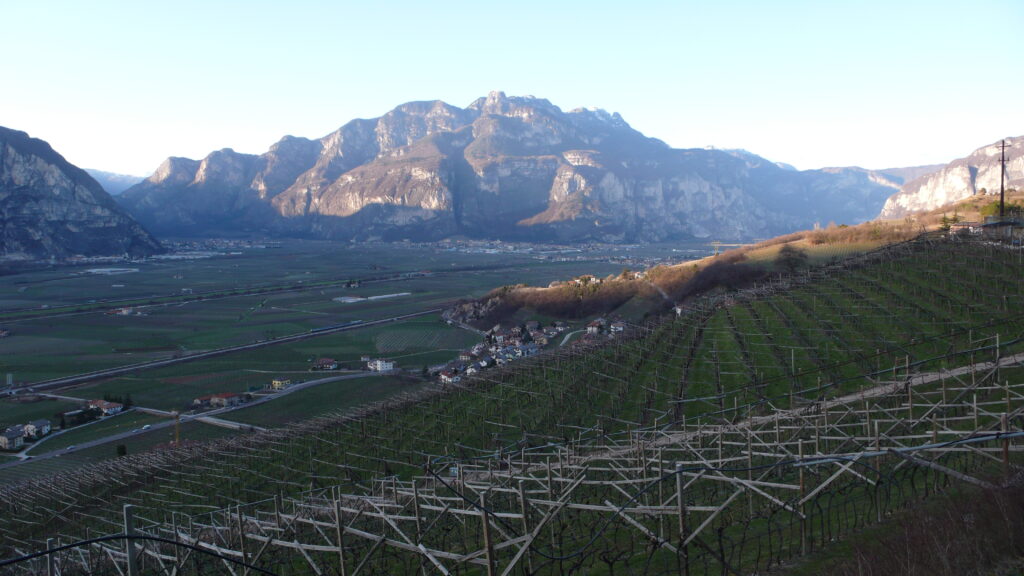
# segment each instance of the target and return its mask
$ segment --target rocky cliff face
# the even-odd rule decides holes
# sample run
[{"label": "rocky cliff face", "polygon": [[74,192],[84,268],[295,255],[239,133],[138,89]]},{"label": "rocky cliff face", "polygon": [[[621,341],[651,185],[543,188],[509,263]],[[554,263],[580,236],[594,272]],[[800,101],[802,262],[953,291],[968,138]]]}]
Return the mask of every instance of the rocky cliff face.
[{"label": "rocky cliff face", "polygon": [[119,255],[142,256],[162,251],[160,244],[145,230],[122,210],[94,179],[82,170],[70,164],[44,141],[28,137],[26,133],[0,127],[0,260],[11,261],[67,257],[77,255],[94,256]]},{"label": "rocky cliff face", "polygon": [[155,175],[121,195],[120,201],[145,224],[160,233],[207,234],[266,232],[333,238],[438,238],[454,235],[531,240],[651,241],[710,236],[741,239],[772,235],[831,221],[854,223],[872,217],[899,184],[881,174],[855,169],[797,172],[751,154],[714,150],[675,150],[632,129],[620,116],[600,110],[579,109],[566,112],[542,98],[506,96],[496,91],[462,109],[439,101],[407,103],[374,120],[355,120],[317,141],[287,138],[260,157],[220,150],[200,162],[171,158]]},{"label": "rocky cliff face", "polygon": [[[951,162],[937,171],[912,180],[887,200],[880,214],[880,218],[899,218],[915,212],[931,210],[977,194],[998,194],[1000,186],[1000,141],[978,149],[968,156]],[[1007,138],[1005,186],[1019,188],[1024,185],[1024,137]]]}]

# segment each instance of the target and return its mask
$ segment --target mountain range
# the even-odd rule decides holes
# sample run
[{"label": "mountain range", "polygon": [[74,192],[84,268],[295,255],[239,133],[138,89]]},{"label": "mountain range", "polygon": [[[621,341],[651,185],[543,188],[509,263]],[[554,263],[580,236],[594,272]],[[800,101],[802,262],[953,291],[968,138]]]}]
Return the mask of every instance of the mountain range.
[{"label": "mountain range", "polygon": [[163,251],[160,243],[121,209],[96,181],[85,172],[69,163],[44,141],[29,137],[27,133],[0,127],[0,262],[8,262],[52,258],[65,258],[76,255],[91,256],[145,256]]},{"label": "mountain range", "polygon": [[[631,128],[619,115],[593,109],[562,110],[546,100],[494,92],[462,109],[439,101],[406,103],[378,118],[353,120],[318,140],[286,136],[262,155],[241,154],[227,148],[200,160],[169,157],[156,172],[113,199],[93,177],[69,163],[45,142],[18,131],[0,127],[0,261],[64,258],[75,255],[147,255],[162,250],[148,229],[162,236],[283,236],[349,240],[435,239],[456,236],[531,241],[639,242],[702,238],[746,240],[789,232],[828,222],[855,223],[876,217],[898,218],[999,188],[998,146],[994,143],[950,164],[877,170],[850,167],[800,171],[744,150],[674,149]],[[1007,187],[1024,185],[1024,137],[1008,138]],[[139,178],[94,171],[114,191]]]},{"label": "mountain range", "polygon": [[131,215],[157,235],[279,235],[336,239],[433,239],[460,235],[513,240],[634,242],[700,238],[747,239],[770,236],[829,222],[854,223],[873,218],[903,182],[900,174],[850,168],[799,171],[741,150],[675,149],[630,127],[619,115],[592,109],[564,111],[544,99],[492,93],[461,108],[438,101],[404,103],[379,118],[353,120],[318,140],[286,136],[261,155],[243,154],[224,148],[200,160],[169,157],[153,175],[116,197]]}]

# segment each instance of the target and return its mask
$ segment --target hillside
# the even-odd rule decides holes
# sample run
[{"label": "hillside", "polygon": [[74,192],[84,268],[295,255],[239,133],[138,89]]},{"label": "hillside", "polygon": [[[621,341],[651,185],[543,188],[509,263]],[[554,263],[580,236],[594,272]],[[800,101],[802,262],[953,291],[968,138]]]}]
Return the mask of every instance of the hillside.
[{"label": "hillside", "polygon": [[[547,286],[509,285],[498,287],[482,298],[457,302],[446,314],[454,320],[486,329],[496,324],[511,321],[521,310],[551,318],[576,319],[600,315],[617,315],[628,309],[628,316],[655,314],[715,290],[734,290],[747,287],[763,280],[769,275],[832,261],[914,238],[927,229],[936,230],[940,227],[941,215],[925,216],[913,222],[869,222],[854,226],[831,226],[823,229],[800,231],[729,250],[716,255],[678,264],[657,266],[648,270],[630,271],[601,278],[588,275],[551,283]],[[795,260],[788,260],[779,254],[786,249]]]},{"label": "hillside", "polygon": [[872,218],[902,182],[898,177],[856,168],[795,171],[745,151],[674,149],[631,128],[621,116],[600,110],[576,109],[565,112],[545,99],[492,93],[461,108],[439,101],[406,103],[378,118],[354,120],[318,140],[287,136],[261,155],[243,154],[225,148],[199,160],[170,158],[152,175],[117,198],[129,212],[160,235],[268,235],[344,239],[437,239],[457,235],[527,241],[647,242],[691,238],[746,239],[768,237],[833,221],[852,224]]},{"label": "hillside", "polygon": [[[1024,291],[1016,252],[998,246],[925,237],[748,288],[694,300],[676,315],[630,327],[625,337],[588,348],[569,348],[450,387],[440,387],[370,408],[204,445],[124,458],[57,478],[0,488],[0,525],[4,555],[43,547],[46,537],[71,542],[89,535],[119,532],[123,504],[132,503],[145,533],[191,544],[276,572],[361,568],[375,574],[417,573],[427,563],[450,570],[485,571],[488,565],[516,573],[618,573],[640,565],[646,573],[750,573],[779,568],[820,551],[937,493],[960,490],[965,480],[989,486],[1004,482],[1002,454],[1017,462],[1017,449],[1001,451],[1000,418],[1016,432],[1024,383]],[[109,574],[124,563],[120,542],[93,545],[111,554],[59,554],[61,562]],[[196,554],[177,564],[186,573],[228,572],[220,558]],[[152,541],[141,560],[145,566],[176,563],[174,547]]]},{"label": "hillside", "polygon": [[69,163],[46,143],[23,132],[0,127],[0,262],[46,259],[62,259],[73,256],[125,256],[136,257],[162,252],[162,247],[151,235],[120,208],[94,179],[85,172]]}]

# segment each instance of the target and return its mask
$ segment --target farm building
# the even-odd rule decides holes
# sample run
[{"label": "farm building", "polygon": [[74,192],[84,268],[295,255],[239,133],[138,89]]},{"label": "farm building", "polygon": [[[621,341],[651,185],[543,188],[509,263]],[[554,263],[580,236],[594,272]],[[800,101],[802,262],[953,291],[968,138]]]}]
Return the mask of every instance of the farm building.
[{"label": "farm building", "polygon": [[1009,216],[1001,218],[995,216],[991,217],[987,217],[985,222],[981,227],[983,236],[987,239],[996,241],[1009,242],[1015,242],[1019,243],[1024,237],[1024,219]]},{"label": "farm building", "polygon": [[457,383],[461,381],[461,378],[450,371],[444,371],[440,373],[440,381],[443,383]]},{"label": "farm building", "polygon": [[274,379],[271,383],[271,390],[283,390],[291,386],[291,382],[290,379]]},{"label": "farm building", "polygon": [[383,359],[375,359],[368,362],[368,369],[372,371],[376,371],[381,372],[393,370],[395,369],[395,362]]},{"label": "farm building", "polygon": [[234,393],[217,393],[219,394],[214,394],[210,400],[210,405],[214,407],[222,407],[235,406],[245,401],[245,395]]},{"label": "farm building", "polygon": [[45,419],[40,419],[38,420],[34,420],[25,425],[24,429],[25,435],[34,439],[38,439],[50,433],[51,429],[51,423]]},{"label": "farm building", "polygon": [[123,405],[120,403],[103,400],[91,400],[87,403],[90,408],[99,409],[103,416],[108,416],[119,413],[123,410]]},{"label": "farm building", "polygon": [[197,408],[205,407],[220,408],[224,407],[235,406],[245,401],[245,396],[235,393],[218,393],[194,398],[192,407]]},{"label": "farm building", "polygon": [[338,370],[338,363],[335,359],[331,358],[321,358],[316,360],[313,366],[312,370]]},{"label": "farm building", "polygon": [[4,431],[0,436],[0,449],[11,450],[17,450],[24,444],[24,436],[19,427],[11,427]]}]

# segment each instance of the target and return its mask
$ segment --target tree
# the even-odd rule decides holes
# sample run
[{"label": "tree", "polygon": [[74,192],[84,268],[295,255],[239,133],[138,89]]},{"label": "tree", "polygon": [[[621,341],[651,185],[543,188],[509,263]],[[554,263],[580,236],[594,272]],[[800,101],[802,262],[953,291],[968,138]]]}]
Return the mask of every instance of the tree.
[{"label": "tree", "polygon": [[125,456],[127,455],[127,448],[125,444],[118,444],[116,447],[116,453],[118,457]]},{"label": "tree", "polygon": [[807,264],[808,258],[806,252],[789,244],[785,244],[780,250],[774,261],[775,266],[790,273],[792,273],[803,267]]}]

